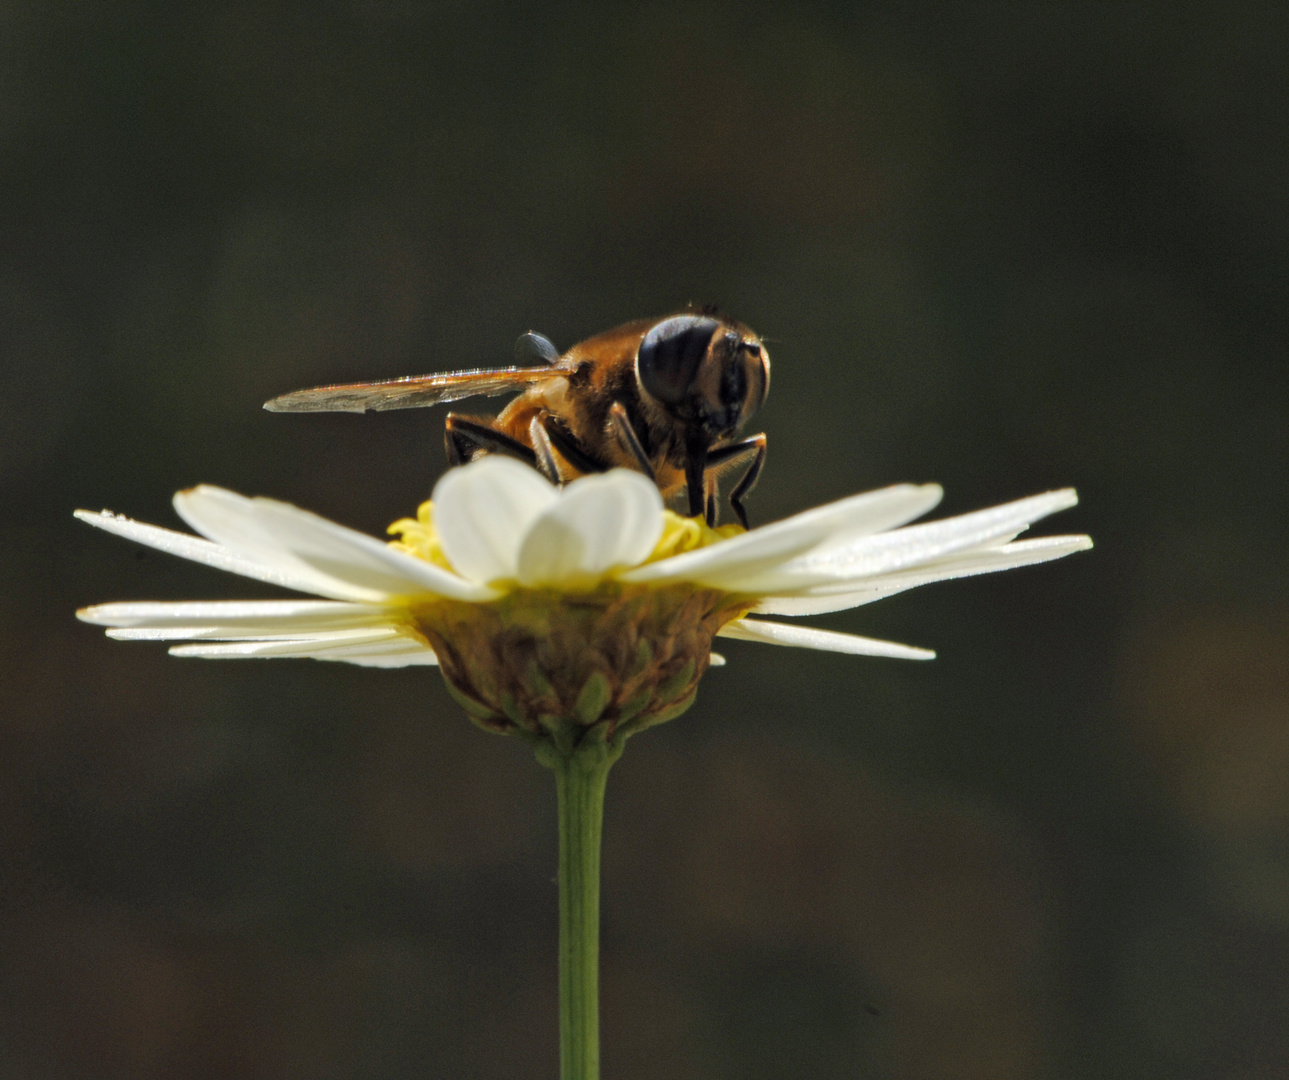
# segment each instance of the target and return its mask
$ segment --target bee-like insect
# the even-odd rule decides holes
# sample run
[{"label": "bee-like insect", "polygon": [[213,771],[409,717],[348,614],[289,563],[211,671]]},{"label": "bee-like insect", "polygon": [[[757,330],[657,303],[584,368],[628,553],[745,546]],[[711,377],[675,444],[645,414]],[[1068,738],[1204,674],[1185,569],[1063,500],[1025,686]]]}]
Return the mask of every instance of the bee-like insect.
[{"label": "bee-like insect", "polygon": [[471,397],[521,392],[496,418],[448,413],[445,438],[449,462],[455,466],[484,454],[504,453],[533,465],[555,483],[620,466],[637,469],[656,483],[665,499],[686,490],[689,516],[704,515],[710,525],[717,519],[719,476],[742,467],[742,475],[728,496],[732,508],[745,527],[748,523],[742,501],[758,479],[767,452],[764,434],[736,440],[738,431],[764,401],[769,390],[770,362],[764,344],[750,329],[731,319],[704,311],[630,322],[582,342],[561,354],[547,337],[529,332],[517,339],[515,367],[461,371],[308,389],[276,397],[263,406],[274,412],[377,411],[435,405]]}]

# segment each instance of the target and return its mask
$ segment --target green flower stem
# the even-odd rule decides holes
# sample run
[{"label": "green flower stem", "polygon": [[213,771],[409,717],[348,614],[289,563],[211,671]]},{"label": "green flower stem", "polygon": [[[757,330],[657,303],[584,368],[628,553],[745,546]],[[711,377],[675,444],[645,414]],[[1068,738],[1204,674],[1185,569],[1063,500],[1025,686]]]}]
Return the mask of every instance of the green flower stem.
[{"label": "green flower stem", "polygon": [[598,1000],[600,863],[604,795],[609,768],[621,753],[621,740],[607,741],[594,727],[570,753],[561,753],[550,741],[538,745],[537,759],[554,770],[557,785],[559,824],[559,968],[561,1080],[600,1080]]}]

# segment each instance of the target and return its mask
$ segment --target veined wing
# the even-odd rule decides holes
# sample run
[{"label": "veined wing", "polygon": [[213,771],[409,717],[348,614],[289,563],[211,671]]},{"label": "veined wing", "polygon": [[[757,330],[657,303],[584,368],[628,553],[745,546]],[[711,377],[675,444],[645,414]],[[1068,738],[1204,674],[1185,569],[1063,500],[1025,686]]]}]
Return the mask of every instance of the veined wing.
[{"label": "veined wing", "polygon": [[540,367],[519,367],[469,370],[399,378],[382,381],[322,386],[284,394],[265,403],[264,409],[275,412],[328,412],[343,411],[359,413],[430,406],[476,396],[491,396],[522,391],[530,385],[558,376],[567,376],[577,365],[562,362]]}]

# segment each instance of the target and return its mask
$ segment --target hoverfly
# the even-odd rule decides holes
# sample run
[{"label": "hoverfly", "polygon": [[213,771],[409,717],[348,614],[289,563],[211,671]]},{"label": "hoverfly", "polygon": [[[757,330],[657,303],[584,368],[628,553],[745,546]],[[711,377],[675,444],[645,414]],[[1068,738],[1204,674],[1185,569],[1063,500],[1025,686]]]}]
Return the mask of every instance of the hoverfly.
[{"label": "hoverfly", "polygon": [[622,467],[638,469],[656,483],[665,499],[686,490],[689,516],[704,515],[710,525],[717,521],[718,477],[742,467],[742,474],[729,495],[730,506],[746,528],[747,519],[742,501],[758,479],[767,451],[763,433],[739,440],[736,433],[766,399],[770,375],[769,352],[749,328],[706,309],[663,318],[633,321],[579,343],[561,355],[550,339],[529,331],[516,342],[517,367],[460,371],[300,390],[271,399],[264,407],[271,412],[377,411],[427,406],[474,397],[520,392],[495,418],[448,413],[445,436],[448,461],[456,466],[483,454],[500,453],[518,457],[559,485],[584,474]]}]

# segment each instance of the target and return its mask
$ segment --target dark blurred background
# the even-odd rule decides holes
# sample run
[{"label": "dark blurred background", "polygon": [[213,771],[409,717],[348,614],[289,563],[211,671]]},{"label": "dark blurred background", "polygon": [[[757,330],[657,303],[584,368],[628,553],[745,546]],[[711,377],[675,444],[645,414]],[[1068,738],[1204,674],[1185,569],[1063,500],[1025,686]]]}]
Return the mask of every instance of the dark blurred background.
[{"label": "dark blurred background", "polygon": [[556,1069],[554,785],[522,746],[470,728],[431,671],[375,671],[303,661],[225,663],[171,660],[160,646],[115,644],[71,617],[77,605],[116,599],[273,596],[272,590],[139,549],[74,523],[71,509],[107,507],[173,527],[170,493],[200,480],[284,498],[375,533],[423,500],[443,467],[441,410],[369,416],[269,416],[260,402],[301,385],[508,362],[519,331],[545,331],[562,347],[626,319],[714,301],[772,340],[774,389],[754,428],[769,433],[770,461],[750,509],[761,523],[847,493],[904,480],[944,482],[948,513],[1074,484],[1084,503],[1037,531],[1093,533],[1098,549],[1054,565],[935,587],[815,623],[935,647],[941,658],[923,666],[730,644],[689,715],[632,743],[609,788],[604,885],[604,1073],[619,1080],[1289,1078],[1289,540],[1286,516],[1286,6],[1280,3],[551,4],[365,2],[234,6],[0,3],[0,712],[0,1079],[552,1077]]}]

